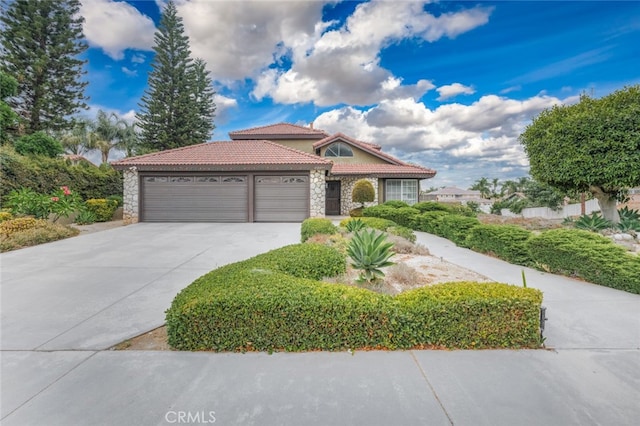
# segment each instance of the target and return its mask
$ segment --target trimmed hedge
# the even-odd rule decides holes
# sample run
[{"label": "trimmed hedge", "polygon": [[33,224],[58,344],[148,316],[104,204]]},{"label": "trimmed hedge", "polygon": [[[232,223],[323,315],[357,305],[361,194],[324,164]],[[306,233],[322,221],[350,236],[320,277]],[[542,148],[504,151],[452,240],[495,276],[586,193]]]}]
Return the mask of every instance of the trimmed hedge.
[{"label": "trimmed hedge", "polygon": [[475,217],[476,213],[470,208],[464,205],[458,204],[447,203],[443,203],[431,201],[427,201],[414,204],[412,207],[419,210],[423,213],[429,211],[443,211],[448,213],[461,215],[471,217]]},{"label": "trimmed hedge", "polygon": [[[285,272],[293,262],[295,271],[301,272],[304,265],[318,260],[315,256],[309,257],[304,244],[286,247],[240,262],[222,267],[199,278],[177,295],[167,313],[166,319],[169,344],[176,349],[187,350],[242,351],[381,349],[441,346],[460,348],[539,347],[541,342],[539,330],[539,311],[543,295],[537,290],[492,283],[452,283],[423,288],[394,297],[354,287],[324,283],[300,276],[295,277]],[[327,271],[321,261],[310,269]],[[298,258],[297,249],[304,253]]]},{"label": "trimmed hedge", "polygon": [[470,217],[453,214],[452,214],[441,217],[438,229],[439,235],[452,241],[459,246],[466,247],[466,238],[470,231],[476,226],[480,225],[480,221],[474,217]]},{"label": "trimmed hedge", "polygon": [[621,247],[615,244],[609,239],[598,234],[586,231],[567,229],[553,229],[532,237],[527,244],[532,256],[541,268],[552,272],[581,278],[592,283],[598,284],[634,293],[640,294],[640,258],[629,254]]},{"label": "trimmed hedge", "polygon": [[317,234],[324,234],[331,235],[337,232],[337,228],[330,219],[322,218],[308,218],[303,221],[301,225],[301,242],[304,242],[311,237]]},{"label": "trimmed hedge", "polygon": [[384,204],[376,206],[368,207],[363,210],[363,217],[377,217],[390,220],[401,226],[413,228],[415,225],[415,219],[420,213],[420,211],[411,207],[393,207],[389,205]]},{"label": "trimmed hedge", "polygon": [[481,224],[471,229],[465,243],[467,247],[479,252],[491,254],[508,262],[520,265],[529,266],[533,266],[534,262],[528,248],[527,243],[532,234],[532,232],[517,226],[509,225]]},{"label": "trimmed hedge", "polygon": [[415,227],[417,230],[437,235],[440,235],[440,227],[442,223],[442,220],[444,217],[449,215],[449,213],[442,211],[428,211],[419,215],[414,219]]},{"label": "trimmed hedge", "polygon": [[326,277],[333,277],[346,272],[346,260],[345,256],[335,249],[322,244],[310,243],[286,246],[257,256],[252,259],[253,264],[258,265],[258,267],[264,268],[301,278],[307,278],[319,280]]}]

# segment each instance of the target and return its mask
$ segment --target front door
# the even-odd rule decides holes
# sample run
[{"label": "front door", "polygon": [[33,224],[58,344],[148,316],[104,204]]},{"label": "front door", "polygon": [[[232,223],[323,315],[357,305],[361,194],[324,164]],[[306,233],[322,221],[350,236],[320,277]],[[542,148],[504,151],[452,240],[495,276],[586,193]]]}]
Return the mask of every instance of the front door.
[{"label": "front door", "polygon": [[341,190],[340,181],[327,181],[326,192],[326,198],[325,215],[340,215],[340,198]]}]

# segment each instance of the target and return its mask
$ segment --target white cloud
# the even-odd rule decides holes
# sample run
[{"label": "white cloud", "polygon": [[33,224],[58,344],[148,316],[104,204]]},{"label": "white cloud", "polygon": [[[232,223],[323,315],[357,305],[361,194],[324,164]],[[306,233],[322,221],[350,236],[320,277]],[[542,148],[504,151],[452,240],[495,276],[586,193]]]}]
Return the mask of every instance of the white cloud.
[{"label": "white cloud", "polygon": [[289,104],[314,102],[319,107],[344,103],[355,105],[371,105],[387,99],[419,98],[435,86],[428,80],[420,80],[415,84],[406,85],[389,71],[380,66],[380,53],[383,48],[405,39],[418,37],[430,42],[446,36],[452,38],[487,22],[492,9],[477,8],[435,16],[423,10],[426,2],[382,2],[360,3],[342,27],[319,34],[317,30],[301,44],[291,46],[285,43],[291,53],[292,67],[287,70],[267,69],[258,79],[253,95],[258,100],[269,96],[276,102]]},{"label": "white cloud", "polygon": [[81,0],[80,13],[85,19],[83,30],[90,46],[101,48],[106,54],[115,60],[123,60],[125,49],[153,50],[155,27],[153,21],[147,16],[140,13],[136,8],[125,2],[116,2],[112,0]]},{"label": "white cloud", "polygon": [[128,76],[132,77],[133,76],[137,76],[137,70],[132,70],[126,67],[121,67],[122,72]]},{"label": "white cloud", "polygon": [[138,53],[137,53],[131,56],[131,62],[135,64],[140,64],[145,62],[146,58],[146,56],[142,54]]},{"label": "white cloud", "polygon": [[221,124],[225,123],[228,119],[231,109],[237,108],[238,105],[236,99],[230,98],[216,93],[213,99],[216,106],[216,116],[214,122],[217,124]]},{"label": "white cloud", "polygon": [[481,176],[499,176],[502,169],[510,167],[510,177],[524,176],[529,163],[517,138],[532,118],[543,110],[556,104],[572,102],[572,98],[561,100],[551,96],[537,95],[520,101],[488,94],[470,105],[453,103],[440,106],[432,110],[411,98],[386,100],[373,107],[362,109],[347,107],[331,110],[320,115],[314,120],[315,126],[331,133],[340,131],[362,140],[378,143],[383,146],[383,150],[406,160],[439,170],[444,183],[454,183],[468,178],[474,180]]},{"label": "white cloud", "polygon": [[450,85],[445,85],[437,88],[436,90],[440,95],[436,100],[442,101],[456,96],[460,94],[472,94],[476,92],[472,87],[463,85],[459,83],[454,83]]}]

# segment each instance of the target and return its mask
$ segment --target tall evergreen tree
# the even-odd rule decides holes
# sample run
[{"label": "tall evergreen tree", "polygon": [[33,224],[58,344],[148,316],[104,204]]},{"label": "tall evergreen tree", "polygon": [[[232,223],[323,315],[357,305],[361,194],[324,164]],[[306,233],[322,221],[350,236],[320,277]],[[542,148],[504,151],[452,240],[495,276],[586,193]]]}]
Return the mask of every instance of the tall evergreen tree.
[{"label": "tall evergreen tree", "polygon": [[194,62],[193,66],[192,87],[192,94],[196,107],[197,114],[195,118],[196,121],[194,127],[193,138],[200,143],[205,142],[210,138],[215,126],[213,120],[215,116],[216,106],[213,100],[215,93],[212,87],[212,80],[207,70],[205,61],[198,57]]},{"label": "tall evergreen tree", "polygon": [[71,128],[73,124],[71,116],[81,109],[86,109],[84,90],[88,82],[82,80],[84,62],[77,57],[87,49],[82,30],[83,19],[79,14],[80,0],[16,0],[11,2],[4,2],[0,18],[3,28],[0,34],[1,49],[0,68],[18,80],[18,94],[11,99],[11,104],[24,120],[25,132],[29,134],[40,130],[55,131]]},{"label": "tall evergreen tree", "polygon": [[148,79],[148,87],[141,100],[140,111],[137,116],[142,133],[142,150],[163,150],[205,142],[213,128],[212,117],[214,109],[212,98],[212,90],[202,86],[210,86],[211,82],[202,62],[196,66],[190,56],[189,40],[184,31],[182,20],[177,14],[176,5],[170,0],[162,14],[158,29],[155,35],[154,57]]}]

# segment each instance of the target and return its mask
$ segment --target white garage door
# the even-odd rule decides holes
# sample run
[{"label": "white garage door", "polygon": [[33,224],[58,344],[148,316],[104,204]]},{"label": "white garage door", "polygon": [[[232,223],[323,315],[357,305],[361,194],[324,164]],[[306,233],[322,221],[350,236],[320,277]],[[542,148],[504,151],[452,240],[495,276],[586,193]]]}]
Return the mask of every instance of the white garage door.
[{"label": "white garage door", "polygon": [[255,221],[260,222],[301,222],[309,216],[309,176],[255,176]]},{"label": "white garage door", "polygon": [[212,176],[167,175],[165,176],[142,176],[142,220],[150,222],[248,222],[248,176]]}]

